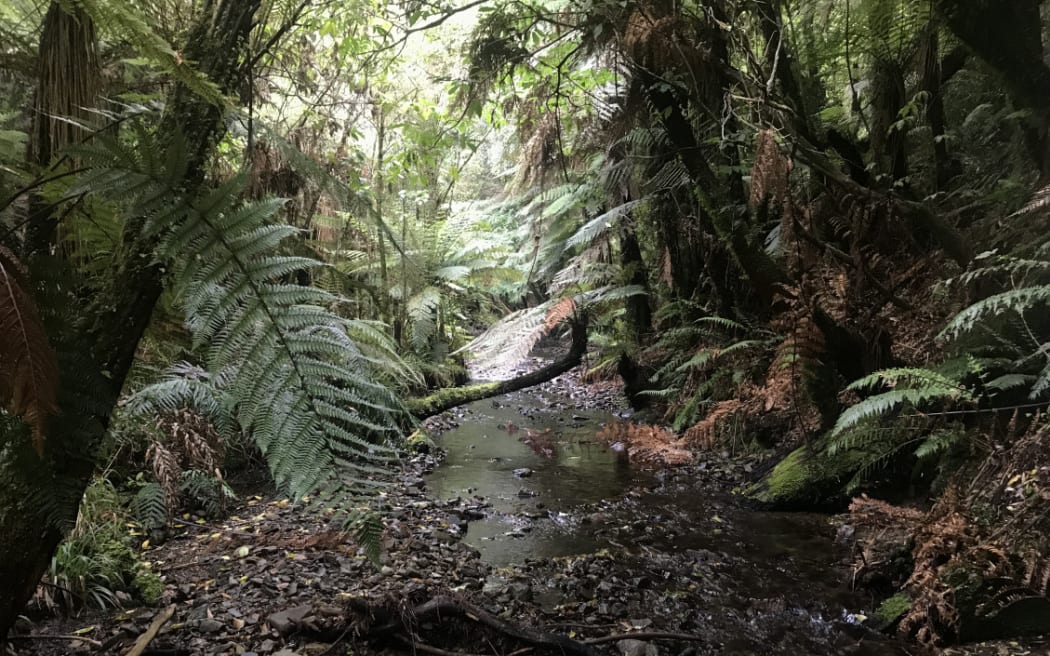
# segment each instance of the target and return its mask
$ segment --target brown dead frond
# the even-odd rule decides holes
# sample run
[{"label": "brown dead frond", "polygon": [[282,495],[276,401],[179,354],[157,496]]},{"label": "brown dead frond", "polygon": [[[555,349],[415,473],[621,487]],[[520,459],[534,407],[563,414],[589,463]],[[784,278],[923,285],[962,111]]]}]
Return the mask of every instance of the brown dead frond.
[{"label": "brown dead frond", "polygon": [[672,465],[670,466],[689,464],[694,461],[694,456],[674,434],[665,428],[651,425],[629,422],[609,424],[597,434],[597,438],[618,450],[622,449],[632,461],[655,464]]},{"label": "brown dead frond", "polygon": [[552,330],[556,327],[563,321],[573,315],[577,308],[576,303],[572,296],[565,296],[555,304],[547,311],[543,326],[544,331],[548,332]]},{"label": "brown dead frond", "polygon": [[683,441],[691,446],[706,449],[711,449],[718,445],[725,423],[736,416],[745,409],[745,404],[741,399],[737,398],[716,403],[705,418],[688,429],[683,436]]},{"label": "brown dead frond", "polygon": [[156,480],[164,491],[166,505],[170,515],[177,504],[180,494],[180,486],[183,469],[177,455],[160,442],[153,441],[146,453],[146,458],[150,465]]},{"label": "brown dead frond", "polygon": [[42,453],[48,418],[58,412],[57,393],[59,374],[57,358],[50,344],[36,305],[31,297],[27,272],[10,250],[0,247],[0,403],[12,414],[23,419],[32,431],[33,444],[38,453]]}]

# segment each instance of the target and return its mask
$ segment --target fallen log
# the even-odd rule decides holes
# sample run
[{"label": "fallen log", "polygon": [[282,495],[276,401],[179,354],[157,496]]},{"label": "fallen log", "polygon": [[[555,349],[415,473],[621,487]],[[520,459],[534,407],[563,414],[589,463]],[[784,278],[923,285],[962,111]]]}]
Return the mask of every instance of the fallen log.
[{"label": "fallen log", "polygon": [[407,405],[412,415],[419,419],[424,419],[468,403],[532,387],[548,381],[571,370],[581,363],[588,344],[587,326],[585,320],[575,320],[571,326],[571,344],[568,353],[558,360],[540,369],[504,381],[484,383],[441,389],[425,397],[407,400]]}]

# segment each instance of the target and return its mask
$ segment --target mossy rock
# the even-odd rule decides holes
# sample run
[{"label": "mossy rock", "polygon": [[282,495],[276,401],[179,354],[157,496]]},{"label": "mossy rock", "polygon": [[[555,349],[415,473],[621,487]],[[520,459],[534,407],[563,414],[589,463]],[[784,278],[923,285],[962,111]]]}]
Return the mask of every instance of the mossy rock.
[{"label": "mossy rock", "polygon": [[875,611],[873,617],[873,625],[878,631],[890,632],[899,622],[907,612],[911,609],[912,601],[908,595],[902,592],[898,593],[884,600]]},{"label": "mossy rock", "polygon": [[409,453],[418,454],[425,454],[430,452],[433,445],[434,444],[425,430],[419,429],[410,434],[405,440],[405,448]]},{"label": "mossy rock", "polygon": [[829,438],[824,436],[809,445],[801,447],[791,452],[760,480],[745,490],[747,497],[763,506],[773,509],[806,509],[831,506],[846,499],[844,487],[863,467],[886,450],[882,444],[866,444],[861,447],[840,450],[831,455],[827,449]]}]

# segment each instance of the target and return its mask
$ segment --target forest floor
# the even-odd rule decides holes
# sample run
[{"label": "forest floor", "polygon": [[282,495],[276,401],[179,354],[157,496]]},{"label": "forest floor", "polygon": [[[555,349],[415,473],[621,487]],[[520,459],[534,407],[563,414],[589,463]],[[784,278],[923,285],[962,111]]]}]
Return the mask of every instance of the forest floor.
[{"label": "forest floor", "polygon": [[[660,470],[648,486],[628,490],[622,498],[578,510],[587,523],[596,524],[615,547],[584,555],[537,560],[496,568],[483,561],[478,551],[461,541],[471,522],[484,516],[489,503],[479,497],[438,500],[427,495],[426,474],[440,462],[435,455],[419,455],[407,462],[399,484],[383,500],[385,527],[381,564],[371,563],[350,537],[284,499],[264,494],[245,498],[226,521],[181,527],[165,544],[150,547],[143,556],[165,581],[161,605],[42,621],[31,629],[35,635],[75,635],[92,642],[70,639],[16,641],[17,654],[125,653],[167,607],[175,612],[139,656],[226,654],[277,656],[395,653],[465,656],[480,654],[524,656],[536,650],[535,633],[572,639],[581,656],[603,654],[638,656],[717,654],[856,654],[877,656],[910,652],[863,626],[843,605],[857,600],[846,589],[849,555],[809,557],[810,571],[795,573],[792,558],[762,557],[732,525],[742,510],[731,494],[757,463],[725,454],[701,454],[693,464]],[[727,536],[718,549],[670,547],[676,536],[698,529],[671,509],[657,513],[640,499],[655,492],[671,497],[709,496],[706,512]],[[609,385],[583,386],[574,374],[548,384],[580,405],[607,408],[619,402]],[[413,613],[434,599],[462,605],[463,615]],[[822,553],[835,527],[826,518],[814,520],[814,551]],[[449,425],[470,419],[452,414],[435,423]],[[842,599],[828,600],[828,590],[842,590]],[[523,628],[529,635],[509,635],[507,627]],[[981,654],[1025,652],[982,649]]]}]

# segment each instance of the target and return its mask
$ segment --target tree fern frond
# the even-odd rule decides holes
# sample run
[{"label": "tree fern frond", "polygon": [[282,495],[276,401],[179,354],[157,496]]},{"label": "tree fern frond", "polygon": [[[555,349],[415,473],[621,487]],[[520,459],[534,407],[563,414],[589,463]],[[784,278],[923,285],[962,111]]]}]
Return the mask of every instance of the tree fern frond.
[{"label": "tree fern frond", "polygon": [[1007,312],[1023,313],[1037,305],[1045,305],[1050,299],[1050,285],[1036,285],[1012,290],[991,296],[971,305],[955,316],[941,332],[941,337],[945,339],[955,338],[974,329],[980,321],[990,316],[1001,314]]},{"label": "tree fern frond", "polygon": [[427,286],[407,301],[406,307],[411,323],[413,346],[416,351],[420,353],[424,352],[428,347],[430,340],[437,328],[436,314],[442,299],[441,291],[432,286]]},{"label": "tree fern frond", "polygon": [[[114,168],[144,182],[130,196],[123,190],[110,186],[114,200],[141,214],[141,238],[156,243],[157,259],[167,265],[196,344],[204,347],[208,370],[221,373],[236,423],[254,437],[268,461],[277,485],[300,497],[334,480],[374,480],[386,473],[382,465],[397,457],[393,444],[405,414],[398,399],[370,373],[389,350],[377,347],[382,341],[373,338],[367,353],[349,335],[368,331],[368,327],[353,324],[329,311],[340,300],[319,289],[287,283],[298,270],[318,266],[314,260],[277,255],[281,242],[297,231],[273,223],[281,201],[241,202],[245,181],[237,177],[195,198],[180,195],[177,164],[148,164],[173,158],[134,158],[108,143],[96,161],[105,162],[108,155]],[[162,390],[172,398],[197,394],[192,384],[168,380]],[[150,141],[138,146],[149,149]]]},{"label": "tree fern frond", "polygon": [[565,243],[565,248],[567,249],[584,244],[589,244],[614,226],[635,207],[645,201],[638,200],[627,202],[613,208],[590,220],[575,232]]},{"label": "tree fern frond", "polygon": [[140,4],[126,0],[63,0],[84,10],[105,34],[128,41],[156,67],[211,104],[224,106],[227,102],[218,86],[193,66],[191,62],[184,61],[179,53],[158,34],[141,11]]},{"label": "tree fern frond", "polygon": [[57,392],[59,381],[59,371],[57,359],[36,306],[28,290],[27,273],[12,253],[0,245],[0,404],[13,415],[21,418],[32,430],[32,439],[37,452],[42,454],[47,418],[58,411]]}]

